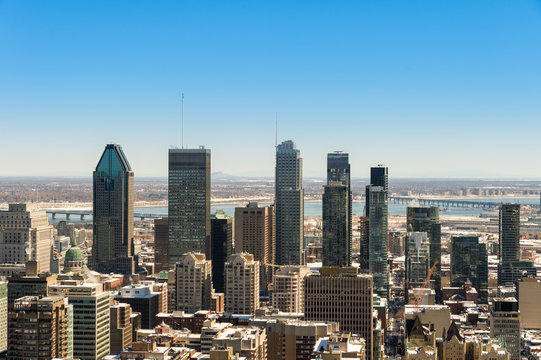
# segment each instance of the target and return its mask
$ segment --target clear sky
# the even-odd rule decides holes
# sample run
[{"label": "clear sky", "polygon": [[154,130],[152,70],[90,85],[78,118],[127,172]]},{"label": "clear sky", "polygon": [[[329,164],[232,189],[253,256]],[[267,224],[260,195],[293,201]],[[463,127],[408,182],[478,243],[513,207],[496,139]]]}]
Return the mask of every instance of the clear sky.
[{"label": "clear sky", "polygon": [[278,114],[279,140],[294,139],[303,156],[305,176],[325,176],[326,152],[342,150],[350,153],[353,177],[367,177],[369,166],[381,163],[390,166],[390,177],[541,177],[541,1],[518,0],[334,1],[49,1],[0,0],[0,176],[33,175],[90,176],[107,142],[121,143],[136,175],[167,177],[167,152],[170,147],[181,143],[181,91],[185,93],[185,143],[190,147],[202,145],[212,149],[212,170],[238,175],[274,176],[274,114]]}]

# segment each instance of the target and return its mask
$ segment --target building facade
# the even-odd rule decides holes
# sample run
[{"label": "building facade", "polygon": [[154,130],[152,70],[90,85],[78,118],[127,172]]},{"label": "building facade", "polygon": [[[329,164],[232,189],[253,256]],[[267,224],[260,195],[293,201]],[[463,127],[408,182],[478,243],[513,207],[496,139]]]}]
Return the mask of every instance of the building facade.
[{"label": "building facade", "polygon": [[488,302],[488,256],[485,244],[479,242],[479,236],[453,236],[451,240],[451,286],[459,287],[470,281],[478,293],[478,302],[485,304]]},{"label": "building facade", "polygon": [[387,299],[388,295],[389,272],[387,259],[388,257],[388,193],[383,186],[370,186],[369,193],[369,205],[370,209],[369,214],[369,262],[370,272],[374,277],[374,292]]},{"label": "building facade", "polygon": [[162,217],[164,218],[154,219],[154,254],[155,272],[158,273],[162,271],[168,271],[169,267],[168,251],[169,243],[169,234],[168,217]]},{"label": "building facade", "polygon": [[302,184],[302,159],[300,156],[300,152],[296,147],[293,141],[287,140],[278,145],[276,153],[275,198],[276,224],[276,263],[280,265],[300,265],[303,261],[304,213],[304,192]]},{"label": "building facade", "polygon": [[210,194],[211,182],[211,153],[210,149],[199,148],[201,149],[169,149],[168,205],[169,237],[168,255],[170,268],[174,267],[175,263],[179,261],[185,253],[192,252],[204,253],[211,260]]},{"label": "building facade", "polygon": [[225,289],[225,280],[224,272],[225,264],[233,252],[233,229],[234,219],[229,217],[222,212],[211,215],[212,263],[212,277],[214,290],[219,293],[224,293]]},{"label": "building facade", "polygon": [[300,313],[304,312],[304,279],[311,271],[309,267],[305,266],[283,266],[276,269],[276,272],[274,276],[273,289],[271,293],[271,304],[273,308],[281,311],[288,312]]},{"label": "building facade", "polygon": [[324,192],[322,202],[322,226],[323,266],[350,266],[352,254],[350,214],[350,203],[351,194],[348,187],[340,182],[330,181],[324,188]]},{"label": "building facade", "polygon": [[199,310],[210,310],[211,305],[212,287],[212,264],[210,260],[206,260],[205,254],[199,253],[188,253],[183,255],[181,259],[175,266],[176,301],[176,305],[175,309],[191,313],[194,313]]},{"label": "building facade", "polygon": [[225,269],[226,286],[225,287],[225,311],[234,314],[254,314],[259,307],[259,297],[260,289],[259,280],[260,276],[259,274],[260,266],[259,262],[255,260],[253,255],[247,253],[233,254],[226,264]]},{"label": "building facade", "polygon": [[89,261],[89,268],[102,273],[115,272],[130,274],[135,273],[135,266],[133,252],[134,173],[120,145],[108,144],[103,153],[93,174],[93,236],[92,255]]},{"label": "building facade", "polygon": [[513,298],[494,298],[491,303],[489,309],[490,334],[491,338],[498,339],[504,342],[506,346],[505,346],[510,356],[510,360],[517,360],[521,359],[520,350],[521,352],[520,342],[521,338],[520,333],[520,314],[517,300]]}]

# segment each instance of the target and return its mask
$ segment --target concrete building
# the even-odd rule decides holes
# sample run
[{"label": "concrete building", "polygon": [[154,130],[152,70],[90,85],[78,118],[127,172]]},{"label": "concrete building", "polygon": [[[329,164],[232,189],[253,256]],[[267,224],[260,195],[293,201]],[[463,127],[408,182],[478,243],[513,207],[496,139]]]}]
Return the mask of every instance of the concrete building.
[{"label": "concrete building", "polygon": [[169,236],[168,217],[162,217],[164,218],[154,219],[154,256],[155,272],[158,273],[162,271],[167,271],[169,268],[168,252]]},{"label": "concrete building", "polygon": [[211,151],[202,147],[198,149],[169,149],[168,205],[169,239],[168,255],[169,259],[169,267],[172,268],[182,258],[183,254],[190,252],[204,253],[211,260],[210,192],[211,188]]},{"label": "concrete building", "polygon": [[255,260],[253,255],[247,253],[233,254],[225,266],[226,289],[225,294],[225,311],[234,314],[254,314],[259,307],[259,293],[260,289],[259,282],[260,275],[259,274],[260,266],[259,262]]},{"label": "concrete building", "polygon": [[210,260],[206,260],[205,254],[200,253],[185,253],[175,267],[176,301],[176,305],[175,310],[181,310],[187,312],[193,313],[199,310],[210,310],[211,304],[211,297],[213,292],[212,287],[212,264]]},{"label": "concrete building", "polygon": [[302,159],[300,156],[300,152],[296,147],[293,141],[289,140],[283,142],[277,146],[276,157],[275,192],[276,232],[276,263],[280,265],[300,265],[303,261],[302,253],[303,249],[304,223],[304,192],[302,182]]},{"label": "concrete building", "polygon": [[225,264],[233,252],[233,227],[234,219],[229,217],[222,211],[211,215],[211,219],[212,259],[212,272],[213,286],[216,292],[221,293],[225,291],[225,280],[224,272]]},{"label": "concrete building", "polygon": [[151,280],[144,280],[140,281],[141,285],[148,286],[152,293],[158,294],[159,306],[159,312],[168,313],[168,303],[169,305],[167,282],[158,282]]},{"label": "concrete building", "polygon": [[30,261],[25,264],[25,274],[23,275],[17,273],[8,278],[8,303],[13,303],[17,299],[26,296],[31,296],[46,297],[49,293],[49,287],[57,282],[57,274],[39,273],[39,263],[35,261]]},{"label": "concrete building", "polygon": [[283,266],[278,268],[277,269],[274,278],[273,289],[271,293],[271,304],[273,308],[281,311],[288,312],[300,313],[304,312],[304,279],[311,271],[309,267],[305,266]]},{"label": "concrete building", "polygon": [[40,298],[29,295],[16,300],[10,305],[8,319],[8,359],[30,359],[47,360],[55,358],[73,358],[73,310],[67,299],[61,296],[55,296]]},{"label": "concrete building", "polygon": [[433,326],[435,333],[438,337],[446,330],[449,329],[451,321],[451,312],[449,306],[443,305],[406,305],[404,311],[404,319],[406,330],[411,328],[416,318],[419,318],[420,323],[425,326]]},{"label": "concrete building", "polygon": [[366,345],[364,339],[354,334],[345,333],[345,334],[336,335],[320,338],[314,348],[314,356],[310,359],[333,360],[341,359],[356,360],[366,360]]},{"label": "concrete building", "polygon": [[[436,265],[433,272],[431,278],[434,284],[434,289],[436,292],[436,298],[438,303],[441,303],[441,224],[439,220],[439,207],[407,207],[407,232],[426,232],[428,237],[430,258],[429,267],[430,269],[435,263]],[[406,252],[406,258],[408,257],[407,250]]]},{"label": "concrete building", "polygon": [[73,357],[83,360],[98,360],[109,353],[110,346],[109,342],[110,334],[110,327],[109,292],[103,291],[103,285],[99,283],[84,283],[81,281],[70,280],[49,286],[49,292],[51,296],[65,296],[73,307]]},{"label": "concrete building", "polygon": [[71,223],[69,223],[65,220],[60,220],[56,225],[57,232],[57,236],[65,236],[70,238],[69,244],[70,243],[74,240],[76,240],[75,229],[75,225]]},{"label": "concrete building", "polygon": [[305,279],[305,302],[304,311],[306,320],[317,321],[327,321],[338,322],[342,331],[346,331],[360,335],[366,339],[367,358],[371,358],[373,346],[372,340],[373,336],[373,275],[359,274],[357,268],[349,267],[322,267],[319,274],[309,274]]},{"label": "concrete building", "polygon": [[45,211],[38,209],[38,205],[34,203],[22,203],[18,204],[9,204],[8,210],[0,210],[0,264],[24,264],[28,261],[38,261],[43,272],[50,272],[50,267],[52,255],[53,241],[53,227],[49,224],[47,216]]},{"label": "concrete building", "polygon": [[131,346],[133,333],[132,325],[130,319],[132,313],[132,309],[130,305],[126,303],[116,303],[110,307],[110,354],[118,354],[128,347]]},{"label": "concrete building", "polygon": [[352,238],[352,199],[349,157],[348,153],[336,152],[327,154],[327,184],[324,188],[324,192],[322,204],[323,208],[323,266],[351,266]]},{"label": "concrete building", "polygon": [[115,300],[121,303],[125,303],[129,304],[134,312],[141,313],[141,327],[144,329],[153,329],[156,325],[156,316],[160,311],[159,297],[158,293],[152,293],[150,286],[140,285],[129,285],[122,288],[119,295],[115,296]]},{"label": "concrete building", "polygon": [[511,360],[518,360],[521,358],[520,351],[520,314],[517,300],[513,298],[494,298],[491,303],[489,309],[490,333],[490,337],[504,342],[507,350],[509,352]]},{"label": "concrete building", "polygon": [[526,329],[541,329],[541,309],[538,302],[541,297],[541,280],[534,278],[524,278],[518,282],[518,307],[520,310],[520,316],[521,328]]},{"label": "concrete building", "polygon": [[369,219],[369,262],[370,272],[374,277],[374,292],[383,297],[388,298],[388,294],[389,274],[387,256],[388,258],[388,192],[384,187],[378,186],[370,186],[369,193],[370,218]]},{"label": "concrete building", "polygon": [[0,282],[0,353],[1,353],[7,350],[7,338],[8,316],[8,305],[7,286],[7,282]]},{"label": "concrete building", "polygon": [[360,216],[359,220],[359,237],[360,235],[359,242],[359,261],[360,265],[359,267],[362,272],[368,273],[370,268],[369,265],[369,216]]},{"label": "concrete building", "polygon": [[244,207],[235,208],[235,253],[245,252],[254,255],[254,259],[260,262],[260,285],[263,289],[267,289],[269,284],[272,283],[273,266],[268,266],[274,264],[276,255],[275,250],[276,243],[275,230],[275,219],[274,206],[258,206],[257,203],[253,202]]},{"label": "concrete building", "polygon": [[479,236],[453,236],[451,240],[451,286],[455,287],[459,287],[470,281],[478,293],[478,302],[485,304],[488,302],[488,256],[485,244],[479,242]]},{"label": "concrete building", "polygon": [[329,336],[339,331],[339,324],[336,322],[325,322],[305,321],[282,319],[256,318],[249,321],[249,324],[255,326],[266,329],[267,333],[267,348],[270,359],[279,360],[310,360],[316,344],[320,338]]},{"label": "concrete building", "polygon": [[102,273],[115,272],[126,274],[134,274],[135,268],[133,252],[134,173],[120,145],[108,143],[93,173],[93,234],[92,255],[89,260],[89,268]]},{"label": "concrete building", "polygon": [[212,340],[212,347],[227,347],[232,348],[234,354],[238,354],[248,360],[267,360],[267,336],[265,328],[253,327],[235,327],[231,326],[218,333]]},{"label": "concrete building", "polygon": [[338,181],[331,181],[324,187],[324,191],[322,203],[322,226],[323,266],[351,266],[352,246],[351,240],[350,203],[351,194],[349,187]]}]

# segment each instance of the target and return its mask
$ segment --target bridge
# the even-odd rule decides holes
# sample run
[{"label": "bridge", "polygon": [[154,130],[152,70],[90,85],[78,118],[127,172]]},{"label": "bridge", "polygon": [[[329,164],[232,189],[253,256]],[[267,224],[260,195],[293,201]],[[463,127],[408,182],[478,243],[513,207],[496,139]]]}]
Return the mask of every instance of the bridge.
[{"label": "bridge", "polygon": [[[499,202],[491,201],[466,200],[464,199],[428,199],[422,198],[406,197],[390,196],[388,200],[392,203],[404,204],[408,204],[415,201],[421,206],[430,206],[446,208],[452,207],[463,208],[472,208],[489,209],[493,210],[498,208],[500,203]],[[540,205],[536,204],[523,204],[529,206],[533,208],[540,208]]]},{"label": "bridge", "polygon": [[[86,217],[93,215],[92,210],[75,210],[53,209],[48,209],[45,213],[50,214],[53,219],[56,219],[58,215],[64,216],[66,220],[71,220],[71,216],[76,216],[80,217],[80,221],[85,220]],[[138,212],[134,212],[134,218],[138,218],[142,220],[145,219],[154,219],[163,217],[164,215]]]}]

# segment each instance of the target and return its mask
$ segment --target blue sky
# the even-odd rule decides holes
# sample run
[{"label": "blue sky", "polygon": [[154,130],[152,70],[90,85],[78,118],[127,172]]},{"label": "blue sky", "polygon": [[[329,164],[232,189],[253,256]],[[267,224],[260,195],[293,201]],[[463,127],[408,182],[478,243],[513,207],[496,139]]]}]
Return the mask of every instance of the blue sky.
[{"label": "blue sky", "polygon": [[181,91],[185,93],[185,143],[190,147],[202,145],[212,149],[212,170],[239,175],[272,176],[274,169],[274,118],[278,114],[279,140],[293,139],[303,154],[305,176],[325,176],[326,152],[342,150],[350,153],[353,177],[368,177],[368,167],[382,162],[390,167],[390,177],[541,177],[540,145],[541,123],[541,1],[431,1],[106,1],[48,1],[0,0],[0,170],[0,176],[43,175],[90,176],[107,142],[121,143],[137,176],[167,176],[167,149],[181,143]]}]

